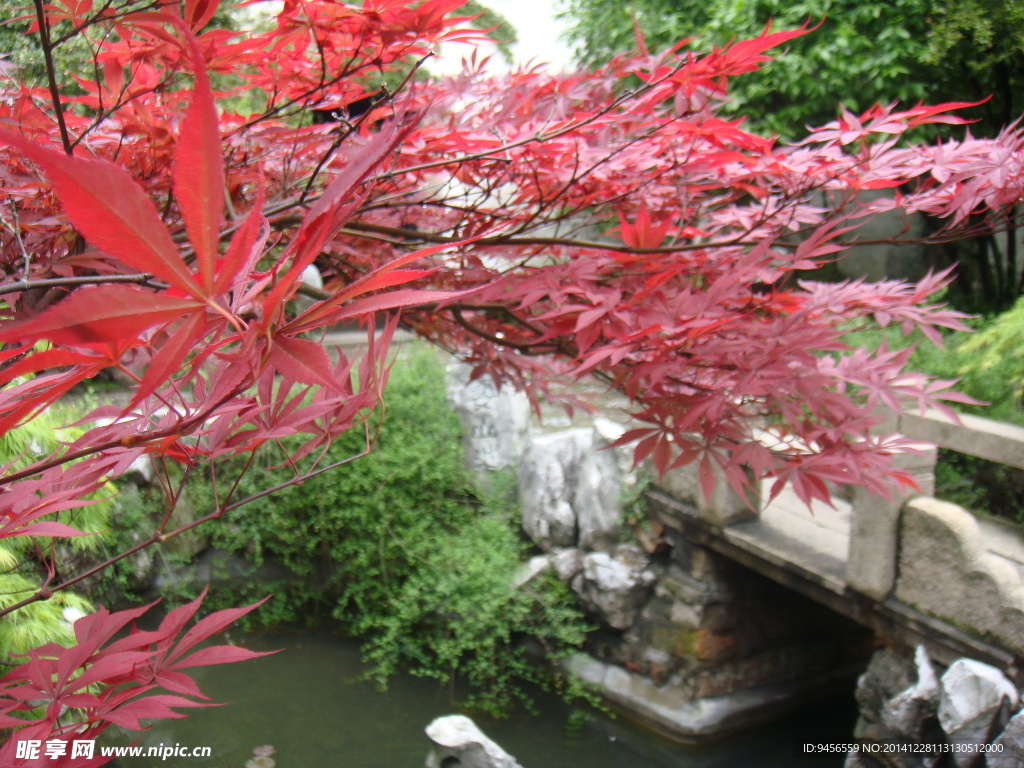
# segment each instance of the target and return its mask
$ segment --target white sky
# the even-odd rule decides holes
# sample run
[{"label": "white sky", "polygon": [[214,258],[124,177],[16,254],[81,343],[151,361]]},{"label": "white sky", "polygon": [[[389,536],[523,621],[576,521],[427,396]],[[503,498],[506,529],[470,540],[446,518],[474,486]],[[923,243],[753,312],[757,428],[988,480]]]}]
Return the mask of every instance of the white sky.
[{"label": "white sky", "polygon": [[[517,29],[519,41],[512,49],[516,64],[525,64],[532,59],[536,63],[546,63],[556,70],[569,69],[571,59],[569,47],[558,39],[567,26],[554,18],[555,0],[483,0],[483,4],[505,17]],[[440,54],[431,61],[428,67],[434,74],[448,74],[460,71],[462,58],[469,56],[474,46],[463,44],[449,44],[442,47]],[[275,13],[280,6],[280,0],[264,0],[247,7],[250,14]],[[480,54],[493,53],[489,68],[503,72],[509,68],[504,59],[493,46],[480,47]]]},{"label": "white sky", "polygon": [[[554,2],[550,0],[483,0],[484,4],[503,16],[517,29],[519,41],[513,48],[513,54],[517,63],[524,64],[530,60],[547,63],[557,70],[568,68],[570,61],[570,51],[567,45],[558,39],[565,29],[565,25],[554,18]],[[443,45],[439,58],[428,65],[431,72],[446,73],[461,70],[461,59],[470,54],[473,47],[459,44]],[[503,57],[495,52],[490,64],[491,68],[499,70],[508,69]]]}]

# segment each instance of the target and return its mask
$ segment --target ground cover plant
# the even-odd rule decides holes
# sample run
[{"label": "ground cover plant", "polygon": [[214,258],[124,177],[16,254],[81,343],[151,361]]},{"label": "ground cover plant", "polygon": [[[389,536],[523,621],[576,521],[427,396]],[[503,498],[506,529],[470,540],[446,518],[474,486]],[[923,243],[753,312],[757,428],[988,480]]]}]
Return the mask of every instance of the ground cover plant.
[{"label": "ground cover plant", "polygon": [[[961,315],[927,299],[949,279],[935,274],[917,283],[825,285],[792,277],[841,251],[864,218],[885,210],[925,212],[949,223],[934,238],[945,240],[1002,227],[1021,194],[1022,135],[1018,129],[931,146],[900,146],[900,136],[916,126],[959,122],[957,104],[877,106],[815,128],[796,144],[780,145],[719,114],[731,79],[758,69],[770,51],[807,30],[769,31],[698,56],[676,50],[623,56],[594,71],[553,75],[533,68],[492,79],[471,62],[453,78],[422,75],[436,43],[481,38],[453,0],[371,0],[358,7],[320,0],[287,0],[269,23],[245,32],[218,24],[216,0],[112,3],[63,0],[30,7],[26,24],[43,42],[45,83],[7,81],[0,105],[1,270],[0,434],[33,421],[78,383],[109,370],[131,383],[128,405],[100,407],[81,420],[82,434],[44,456],[4,466],[0,538],[25,537],[38,588],[0,609],[4,621],[124,558],[370,452],[375,438],[374,412],[388,379],[388,346],[398,323],[535,399],[558,396],[557,384],[592,375],[631,398],[640,426],[623,437],[659,471],[695,461],[706,492],[719,473],[738,490],[767,477],[775,494],[788,483],[803,500],[828,497],[830,482],[861,484],[880,493],[914,481],[889,461],[906,443],[897,436],[872,434],[878,405],[922,407],[958,399],[946,382],[903,371],[907,351],[848,350],[841,339],[854,326],[877,323],[937,337],[936,327],[959,328]],[[74,624],[76,646],[38,646],[0,681],[1,726],[21,729],[0,751],[0,762],[13,765],[17,739],[51,739],[57,748],[98,734],[111,723],[133,727],[204,703],[186,669],[250,656],[237,648],[192,649],[246,610],[217,612],[187,629],[199,600],[173,612],[154,633],[129,629],[135,613],[96,612]],[[140,460],[151,461],[163,483],[165,514],[143,540],[82,572],[67,572],[52,541],[84,534],[55,515],[92,505],[103,488]],[[215,491],[208,514],[175,528],[170,522],[183,485],[192,475],[208,477]],[[285,438],[298,440],[285,454],[292,474],[269,488],[243,489],[243,475]],[[319,334],[338,323],[362,323],[368,347],[358,362],[323,348]],[[54,49],[83,37],[93,58],[85,72],[68,78],[52,64]],[[362,438],[349,456],[328,456],[330,444],[352,430]],[[103,760],[65,754],[39,765],[95,765]],[[301,282],[311,264],[325,277],[322,290]],[[892,196],[863,203],[861,191],[892,188]]]}]

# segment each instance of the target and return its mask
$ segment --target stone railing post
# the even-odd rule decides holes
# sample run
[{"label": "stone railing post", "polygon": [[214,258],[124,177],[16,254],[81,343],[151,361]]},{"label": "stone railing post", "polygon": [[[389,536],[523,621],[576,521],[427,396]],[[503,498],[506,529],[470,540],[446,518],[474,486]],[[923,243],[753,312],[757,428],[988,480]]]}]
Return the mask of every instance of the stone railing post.
[{"label": "stone railing post", "polygon": [[[934,493],[934,475],[937,450],[933,445],[922,443],[924,455],[902,454],[893,457],[894,466],[909,471],[917,481],[920,491],[896,490],[891,500],[873,494],[858,486],[852,500],[852,515],[849,548],[846,570],[846,580],[849,587],[879,601],[884,600],[893,590],[897,573],[897,559],[899,551],[899,519],[902,506],[910,497],[923,494],[929,496]],[[896,414],[892,414],[878,427],[878,431],[891,434],[900,431],[900,417]]]},{"label": "stone railing post", "polygon": [[756,493],[750,493],[748,499],[735,492],[719,468],[715,466],[716,485],[710,497],[706,500],[701,489],[697,462],[686,466],[668,471],[657,484],[662,490],[675,498],[696,508],[698,517],[718,527],[725,527],[740,522],[756,519],[760,508],[760,499]]}]

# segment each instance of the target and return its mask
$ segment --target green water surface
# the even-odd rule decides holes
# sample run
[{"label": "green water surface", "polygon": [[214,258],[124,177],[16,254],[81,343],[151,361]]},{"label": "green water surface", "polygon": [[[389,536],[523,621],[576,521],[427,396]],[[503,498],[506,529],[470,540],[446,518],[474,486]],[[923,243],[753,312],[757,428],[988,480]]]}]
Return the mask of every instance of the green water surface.
[{"label": "green water surface", "polygon": [[[291,632],[247,638],[243,645],[256,650],[285,649],[281,654],[241,663],[195,670],[194,676],[204,692],[225,706],[191,710],[187,719],[161,721],[137,740],[140,745],[210,746],[210,758],[120,758],[116,765],[126,768],[181,766],[185,768],[243,768],[257,746],[272,745],[277,768],[421,768],[430,746],[423,730],[437,716],[458,713],[449,690],[434,681],[405,676],[396,678],[385,693],[358,679],[362,671],[357,643],[323,634]],[[553,697],[540,696],[537,715],[519,714],[500,721],[478,715],[476,723],[526,768],[840,768],[844,758],[803,758],[795,756],[794,745],[806,741],[846,741],[852,732],[855,713],[851,701],[839,700],[775,725],[756,729],[714,744],[697,746],[680,745],[660,738],[623,719],[597,714],[583,725],[569,730],[569,707]],[[115,736],[115,743],[130,743]]]}]

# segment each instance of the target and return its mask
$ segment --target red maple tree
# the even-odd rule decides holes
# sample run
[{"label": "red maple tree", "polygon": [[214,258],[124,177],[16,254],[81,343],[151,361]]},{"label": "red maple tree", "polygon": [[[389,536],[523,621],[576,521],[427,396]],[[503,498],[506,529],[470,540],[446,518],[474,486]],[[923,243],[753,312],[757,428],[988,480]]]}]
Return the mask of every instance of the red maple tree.
[{"label": "red maple tree", "polygon": [[[905,441],[873,434],[877,404],[934,406],[958,398],[950,384],[903,371],[908,352],[847,350],[841,337],[858,323],[897,324],[936,337],[935,327],[960,328],[961,314],[926,301],[949,277],[935,274],[919,282],[822,284],[796,278],[845,248],[859,225],[886,209],[948,218],[941,240],[998,225],[1021,196],[1022,133],[1008,128],[999,138],[902,147],[900,136],[918,124],[964,122],[950,112],[965,105],[878,107],[810,131],[798,145],[782,146],[717,115],[730,78],[757,69],[768,51],[803,31],[771,32],[698,57],[680,49],[619,58],[597,71],[553,74],[536,67],[491,77],[473,60],[457,75],[423,80],[416,71],[440,42],[481,40],[454,0],[366,0],[360,8],[325,0],[286,0],[268,32],[239,33],[211,26],[218,0],[95,4],[92,0],[58,0],[35,5],[32,26],[50,50],[58,22],[93,41],[95,75],[66,92],[51,65],[49,87],[7,86],[0,103],[0,215],[3,219],[0,343],[0,434],[30,420],[84,380],[112,368],[133,384],[127,407],[103,406],[85,417],[86,432],[53,455],[3,472],[0,536],[79,536],[53,515],[82,505],[139,459],[171,461],[218,479],[217,507],[195,523],[171,528],[178,488],[165,472],[166,515],[143,542],[82,574],[64,575],[40,551],[41,589],[4,613],[63,590],[113,562],[247,503],[216,467],[285,436],[304,435],[292,483],[331,468],[320,462],[325,446],[347,429],[364,429],[386,383],[388,342],[398,323],[474,364],[474,374],[517,385],[536,399],[559,384],[592,375],[630,398],[640,425],[624,436],[661,471],[695,461],[707,492],[719,472],[738,489],[774,477],[773,494],[788,482],[802,499],[828,498],[830,482],[861,484],[880,492],[911,479],[889,463]],[[1,726],[24,724],[17,738],[89,739],[111,723],[138,728],[140,718],[170,716],[202,695],[182,669],[253,655],[224,647],[183,654],[245,610],[216,613],[185,631],[197,603],[170,613],[158,630],[111,639],[138,614],[99,612],[76,623],[77,647],[42,647],[0,681]],[[319,343],[325,329],[350,320],[366,326],[367,350],[357,362]],[[323,290],[302,285],[310,264],[324,274]],[[68,755],[39,765],[99,765]],[[880,188],[893,194],[866,202],[861,192]],[[310,122],[310,109],[336,116],[328,123]],[[7,743],[0,762],[13,765],[13,743]],[[289,300],[301,293],[315,301],[305,308]]]}]

